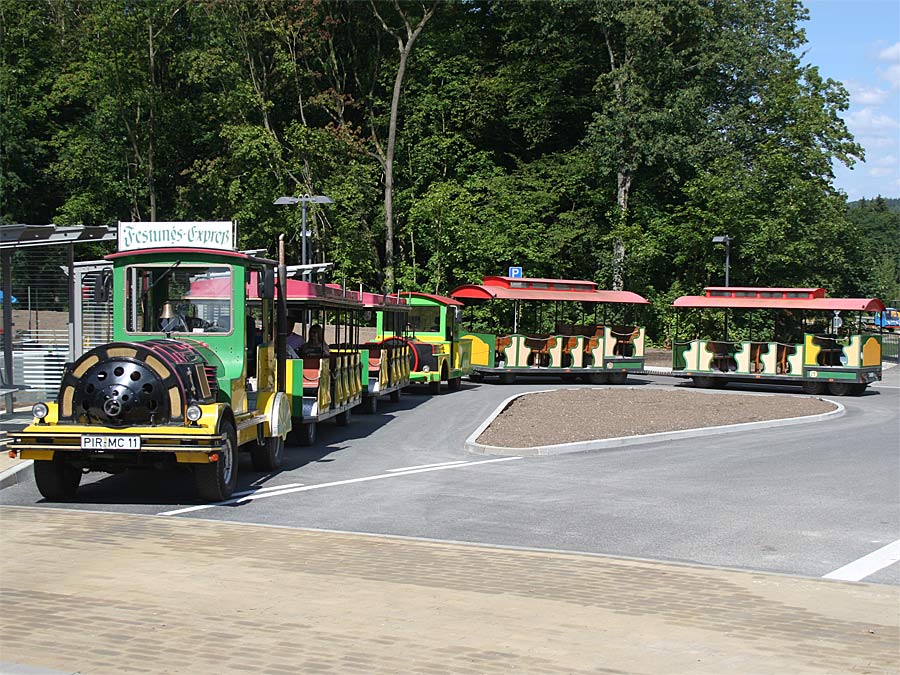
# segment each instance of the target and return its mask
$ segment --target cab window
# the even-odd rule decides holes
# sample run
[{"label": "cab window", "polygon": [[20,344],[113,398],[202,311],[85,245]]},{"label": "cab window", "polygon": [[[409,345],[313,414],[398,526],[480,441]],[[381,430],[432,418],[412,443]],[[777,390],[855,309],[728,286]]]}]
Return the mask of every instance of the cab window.
[{"label": "cab window", "polygon": [[169,265],[133,266],[126,268],[126,302],[125,319],[126,331],[130,333],[188,333],[192,334],[231,333],[233,328],[232,286],[234,277],[229,266],[213,266],[183,265],[176,263]]}]

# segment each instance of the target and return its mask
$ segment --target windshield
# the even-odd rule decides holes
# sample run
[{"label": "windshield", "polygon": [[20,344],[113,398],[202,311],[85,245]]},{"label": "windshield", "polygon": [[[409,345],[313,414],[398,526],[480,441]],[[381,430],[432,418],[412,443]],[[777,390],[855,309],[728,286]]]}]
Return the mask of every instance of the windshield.
[{"label": "windshield", "polygon": [[412,306],[409,312],[408,321],[410,329],[414,332],[438,332],[441,330],[440,325],[440,307],[432,306]]},{"label": "windshield", "polygon": [[171,265],[145,266],[134,266],[126,269],[126,330],[131,333],[231,333],[233,276],[231,268],[227,266],[184,265],[176,263]]}]

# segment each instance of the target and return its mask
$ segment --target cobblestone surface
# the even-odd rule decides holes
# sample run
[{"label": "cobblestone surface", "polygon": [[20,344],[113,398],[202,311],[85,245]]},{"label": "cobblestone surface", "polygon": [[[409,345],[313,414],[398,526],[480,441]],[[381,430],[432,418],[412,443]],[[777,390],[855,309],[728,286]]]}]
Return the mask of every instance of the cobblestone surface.
[{"label": "cobblestone surface", "polygon": [[514,400],[477,439],[478,443],[489,446],[520,448],[603,439],[813,415],[835,410],[836,405],[820,399],[794,395],[756,395],[701,392],[685,388],[664,388],[642,389],[630,387],[574,389],[528,394]]},{"label": "cobblestone surface", "polygon": [[184,519],[10,507],[0,508],[0,544],[7,562],[0,577],[4,625],[0,661],[98,675],[128,673],[211,675],[325,673],[594,673],[639,675],[653,673],[898,673],[898,605],[900,589],[571,554],[514,550]]}]

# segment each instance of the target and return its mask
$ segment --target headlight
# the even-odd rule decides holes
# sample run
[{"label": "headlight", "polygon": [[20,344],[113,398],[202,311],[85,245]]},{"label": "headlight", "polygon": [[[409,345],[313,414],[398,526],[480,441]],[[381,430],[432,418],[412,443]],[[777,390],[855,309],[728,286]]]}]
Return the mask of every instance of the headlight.
[{"label": "headlight", "polygon": [[422,368],[422,371],[426,373],[430,371],[430,367],[428,365],[424,365]]},{"label": "headlight", "polygon": [[46,418],[49,413],[49,408],[44,402],[40,402],[33,405],[32,412],[34,417],[42,422]]},{"label": "headlight", "polygon": [[202,416],[202,411],[199,406],[193,404],[188,406],[186,413],[188,420],[193,423],[198,421]]}]

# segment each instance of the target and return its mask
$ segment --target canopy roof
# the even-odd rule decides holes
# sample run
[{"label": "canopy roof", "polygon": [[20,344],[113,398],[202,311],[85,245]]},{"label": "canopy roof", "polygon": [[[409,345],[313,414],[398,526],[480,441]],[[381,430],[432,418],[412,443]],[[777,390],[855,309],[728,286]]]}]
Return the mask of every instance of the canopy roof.
[{"label": "canopy roof", "polygon": [[453,298],[439,295],[416,292],[405,291],[400,293],[401,296],[407,298],[415,298],[428,300],[437,304],[448,306],[463,306],[463,303]]},{"label": "canopy roof", "polygon": [[704,296],[682,296],[673,302],[674,307],[695,308],[773,309],[823,311],[883,311],[884,305],[878,298],[827,298],[825,289],[817,288],[711,287],[706,287]]},{"label": "canopy roof", "polygon": [[382,294],[363,291],[361,292],[354,292],[354,294],[362,303],[366,308],[387,308],[403,310],[408,309],[407,301],[403,298],[396,295]]},{"label": "canopy roof", "polygon": [[187,257],[196,255],[207,256],[214,256],[222,258],[225,264],[246,264],[251,263],[274,267],[278,264],[273,260],[253,256],[242,252],[219,249],[187,248],[155,248],[130,251],[115,252],[104,257],[108,260],[116,260],[130,257],[139,258],[157,254],[165,255],[173,259],[180,259],[181,254]]},{"label": "canopy roof", "polygon": [[[293,279],[287,279],[287,302],[303,302],[316,305],[350,307],[363,307],[358,292],[346,291],[335,285],[324,285]],[[213,275],[194,279],[186,297],[193,300],[206,299],[230,299],[231,283],[230,276]],[[247,301],[259,300],[257,289],[257,272],[252,272],[248,275],[247,290]],[[279,289],[276,284],[276,298]],[[380,302],[382,296],[377,296]]]},{"label": "canopy roof", "polygon": [[642,304],[650,304],[647,300],[638,294],[627,291],[618,291],[598,290],[595,282],[580,280],[525,278],[518,278],[494,276],[486,276],[481,285],[471,284],[462,285],[450,292],[453,298],[475,301],[498,299],[533,301],[545,301]]}]

